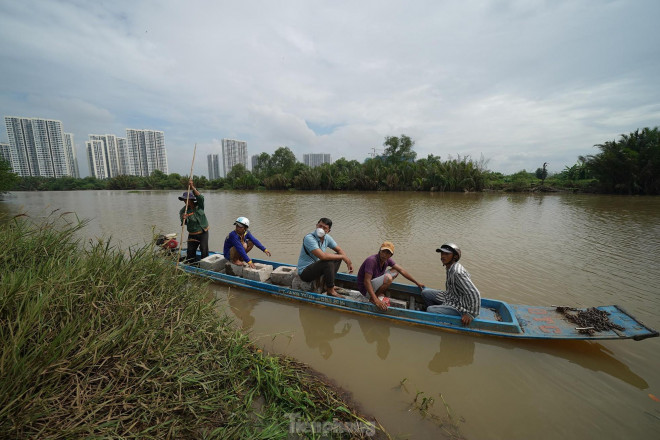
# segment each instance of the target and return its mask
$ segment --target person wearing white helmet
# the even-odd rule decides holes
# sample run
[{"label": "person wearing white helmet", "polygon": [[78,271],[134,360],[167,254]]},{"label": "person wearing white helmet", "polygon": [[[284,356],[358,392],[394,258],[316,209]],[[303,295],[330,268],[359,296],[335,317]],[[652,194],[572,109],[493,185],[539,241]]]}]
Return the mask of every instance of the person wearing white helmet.
[{"label": "person wearing white helmet", "polygon": [[445,243],[435,251],[441,254],[441,260],[446,269],[446,290],[444,291],[427,288],[422,290],[422,298],[427,306],[427,312],[461,316],[462,325],[468,325],[479,315],[481,296],[479,291],[471,280],[470,275],[458,261],[461,257],[461,250],[455,243]]},{"label": "person wearing white helmet", "polygon": [[[351,261],[348,257],[329,234],[333,222],[328,218],[321,218],[317,223],[315,231],[306,235],[304,238],[297,266],[300,277],[304,282],[310,282],[324,275],[326,292],[329,295],[343,298],[343,296],[337,293],[334,284],[335,275],[343,260],[346,264],[350,273],[353,273],[353,266]],[[336,253],[329,253],[325,251],[328,247]]]},{"label": "person wearing white helmet", "polygon": [[251,250],[256,246],[270,257],[271,254],[248,230],[250,223],[248,218],[244,217],[238,217],[234,223],[236,229],[229,233],[226,238],[224,243],[223,254],[226,259],[232,263],[238,265],[246,265],[252,268],[256,267],[247,254]]}]

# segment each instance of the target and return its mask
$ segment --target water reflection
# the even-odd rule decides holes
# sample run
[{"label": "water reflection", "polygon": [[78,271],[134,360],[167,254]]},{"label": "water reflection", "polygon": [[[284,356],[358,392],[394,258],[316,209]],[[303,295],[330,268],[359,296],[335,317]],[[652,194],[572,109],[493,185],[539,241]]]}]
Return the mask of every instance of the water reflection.
[{"label": "water reflection", "polygon": [[496,341],[491,342],[501,348],[514,349],[520,349],[536,353],[543,353],[555,357],[560,358],[584,368],[596,372],[601,372],[620,380],[641,390],[649,387],[648,382],[632,371],[629,366],[614,357],[614,353],[599,343],[584,341],[556,341],[552,342],[523,340],[514,344]]},{"label": "water reflection", "polygon": [[365,340],[369,344],[373,344],[375,341],[376,347],[376,353],[380,359],[384,360],[387,358],[390,351],[390,344],[389,340],[390,334],[390,328],[389,324],[385,324],[379,320],[366,318],[368,319],[360,318],[362,319],[357,319]]},{"label": "water reflection", "polygon": [[473,363],[474,359],[475,343],[473,337],[463,337],[455,335],[443,335],[440,340],[440,346],[439,350],[431,360],[428,365],[428,369],[437,373],[443,373],[448,372],[451,367],[458,367],[467,366]]},{"label": "water reflection", "polygon": [[252,312],[255,307],[262,299],[243,294],[239,291],[232,292],[230,290],[226,296],[232,312],[237,318],[241,320],[241,327],[245,330],[250,330],[253,326],[255,322],[255,318],[252,316]]},{"label": "water reflection", "polygon": [[336,326],[342,318],[341,314],[336,312],[318,309],[306,306],[299,306],[299,317],[305,336],[305,341],[307,346],[312,349],[318,348],[319,352],[324,359],[329,359],[333,352],[330,341],[345,336],[350,331],[351,323],[345,323],[340,331],[335,331]]}]

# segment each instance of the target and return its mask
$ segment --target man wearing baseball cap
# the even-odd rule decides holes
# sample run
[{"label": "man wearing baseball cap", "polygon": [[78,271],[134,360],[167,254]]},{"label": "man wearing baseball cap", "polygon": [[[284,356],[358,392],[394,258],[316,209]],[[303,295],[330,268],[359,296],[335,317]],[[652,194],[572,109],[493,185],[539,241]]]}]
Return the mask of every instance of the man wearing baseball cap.
[{"label": "man wearing baseball cap", "polygon": [[362,264],[358,272],[357,279],[358,290],[371,302],[383,311],[387,310],[389,300],[385,301],[384,295],[396,277],[399,273],[409,280],[417,285],[420,289],[424,289],[425,285],[416,281],[412,275],[399,265],[392,258],[394,251],[394,243],[387,241],[382,243],[377,254],[372,255],[366,258]]},{"label": "man wearing baseball cap", "polygon": [[446,269],[446,290],[444,291],[427,288],[422,290],[422,297],[427,306],[427,312],[461,316],[462,325],[469,325],[478,315],[480,311],[480,293],[471,280],[470,275],[458,261],[461,257],[461,250],[455,243],[445,243],[435,251],[441,254],[441,260]]}]

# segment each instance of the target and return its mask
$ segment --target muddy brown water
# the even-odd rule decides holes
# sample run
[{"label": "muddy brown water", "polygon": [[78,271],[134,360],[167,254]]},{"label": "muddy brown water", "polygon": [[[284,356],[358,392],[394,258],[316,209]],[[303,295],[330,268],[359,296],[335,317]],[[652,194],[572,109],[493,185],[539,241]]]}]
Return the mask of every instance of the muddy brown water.
[{"label": "muddy brown water", "polygon": [[[643,341],[573,342],[518,341],[433,331],[281,300],[218,284],[213,286],[221,305],[265,350],[289,355],[314,367],[351,392],[367,412],[376,416],[394,437],[415,439],[442,438],[445,432],[439,425],[451,414],[462,435],[470,439],[585,439],[656,438],[660,429],[660,404],[651,397],[660,395],[660,337]],[[619,304],[650,326],[660,330],[660,198],[555,194],[533,195],[481,194],[268,192],[218,192],[207,192],[206,210],[211,226],[211,249],[218,250],[237,216],[249,217],[252,233],[268,247],[274,261],[296,262],[304,234],[311,232],[320,216],[333,219],[332,235],[353,261],[355,268],[386,239],[396,243],[394,259],[429,287],[443,287],[445,278],[435,247],[450,240],[463,247],[463,263],[483,296],[522,304],[584,306]],[[53,210],[73,212],[92,221],[83,233],[89,237],[112,237],[123,246],[147,243],[153,231],[180,234],[178,191],[83,191],[77,192],[18,192],[6,195],[0,205],[0,213],[46,216]],[[415,406],[415,399],[428,405],[425,418]],[[266,257],[255,248],[254,257]]]}]

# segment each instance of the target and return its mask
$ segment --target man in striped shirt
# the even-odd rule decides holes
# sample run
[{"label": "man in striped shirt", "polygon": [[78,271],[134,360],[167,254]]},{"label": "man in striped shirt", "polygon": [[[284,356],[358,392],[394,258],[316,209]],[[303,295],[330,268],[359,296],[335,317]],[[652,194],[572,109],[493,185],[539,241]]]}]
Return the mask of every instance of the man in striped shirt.
[{"label": "man in striped shirt", "polygon": [[469,274],[462,265],[457,262],[461,256],[461,252],[458,246],[452,243],[446,243],[435,251],[441,253],[441,260],[446,269],[446,290],[444,291],[427,288],[422,290],[422,297],[427,306],[427,312],[439,313],[460,316],[463,325],[468,325],[478,316],[480,309],[480,293],[471,280]]}]

